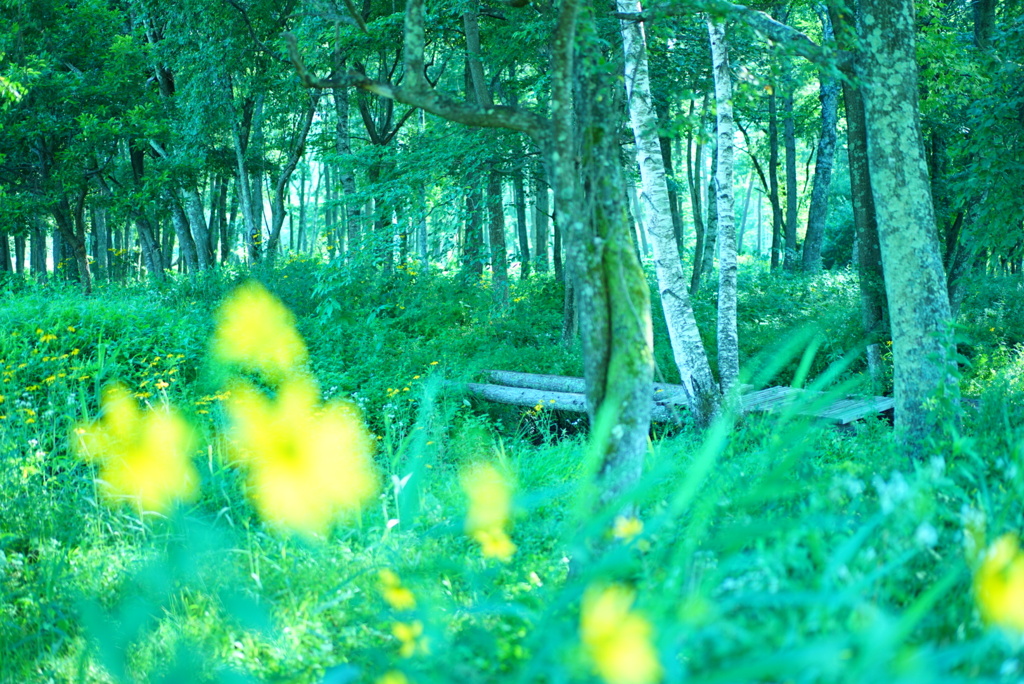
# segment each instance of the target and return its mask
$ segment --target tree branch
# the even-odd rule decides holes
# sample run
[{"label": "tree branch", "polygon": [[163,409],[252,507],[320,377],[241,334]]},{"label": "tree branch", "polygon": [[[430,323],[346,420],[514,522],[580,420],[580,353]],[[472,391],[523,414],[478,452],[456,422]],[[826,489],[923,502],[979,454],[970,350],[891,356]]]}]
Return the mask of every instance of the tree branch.
[{"label": "tree branch", "polygon": [[404,48],[405,68],[402,86],[371,79],[363,73],[351,71],[345,74],[337,74],[331,79],[319,79],[309,72],[298,50],[297,40],[292,33],[285,34],[289,56],[304,86],[321,89],[343,87],[354,87],[400,103],[420,108],[447,120],[466,125],[491,128],[500,128],[523,132],[539,143],[548,136],[549,121],[531,111],[505,106],[475,106],[460,101],[434,88],[426,76],[423,55],[425,36],[423,25],[423,0],[409,0],[406,11]]},{"label": "tree branch", "polygon": [[731,16],[743,22],[769,40],[780,45],[790,52],[820,66],[837,68],[844,73],[851,73],[855,56],[851,53],[826,45],[818,45],[805,34],[790,26],[776,20],[766,13],[728,0],[686,0],[679,4],[661,4],[637,13],[614,13],[616,17],[623,20],[642,21],[649,21],[659,17],[687,15],[697,12],[706,12],[713,15]]}]

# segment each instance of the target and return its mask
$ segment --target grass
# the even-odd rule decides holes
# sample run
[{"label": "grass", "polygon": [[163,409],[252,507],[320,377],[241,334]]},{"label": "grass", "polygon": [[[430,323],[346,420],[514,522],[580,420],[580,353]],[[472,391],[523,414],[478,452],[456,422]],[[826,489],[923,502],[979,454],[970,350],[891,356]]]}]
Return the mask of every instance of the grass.
[{"label": "grass", "polygon": [[[0,681],[168,681],[390,682],[601,681],[580,634],[580,602],[588,589],[618,582],[635,590],[635,611],[648,621],[665,682],[896,682],[1015,681],[1020,677],[1019,638],[984,625],[974,604],[968,530],[982,526],[985,542],[1021,528],[1023,331],[996,321],[1024,303],[1014,286],[985,281],[963,303],[963,388],[978,399],[962,424],[937,435],[930,457],[913,463],[899,452],[884,421],[869,420],[844,433],[788,416],[723,420],[704,435],[685,429],[654,434],[644,479],[632,494],[644,528],[635,538],[614,539],[615,511],[591,509],[584,427],[564,417],[473,405],[442,381],[467,378],[486,368],[579,374],[579,351],[559,343],[561,290],[541,278],[516,285],[509,314],[494,313],[487,288],[427,273],[399,272],[389,278],[295,260],[261,277],[295,313],[324,396],[349,398],[360,406],[378,444],[376,462],[383,484],[379,498],[318,541],[265,527],[245,497],[243,480],[226,455],[223,373],[207,356],[216,304],[242,277],[229,273],[163,286],[101,286],[88,301],[62,285],[17,284],[0,293],[0,601]],[[101,388],[118,379],[146,402],[171,401],[202,435],[194,460],[202,480],[202,498],[163,517],[106,506],[96,493],[95,471],[67,450],[72,426],[97,415]],[[857,344],[856,280],[841,272],[812,279],[748,272],[741,279],[741,342],[747,368],[777,367],[772,383],[790,382],[800,360],[757,355],[794,330],[816,325],[824,342],[809,371],[815,378]],[[511,536],[518,549],[508,563],[486,557],[462,528],[467,508],[458,473],[480,459],[497,464],[516,483]],[[416,599],[412,610],[392,607],[378,576],[391,569]],[[661,374],[673,379],[662,321],[655,321]],[[695,305],[705,331],[714,312],[707,293]],[[854,363],[839,378],[853,383],[862,370]]]}]

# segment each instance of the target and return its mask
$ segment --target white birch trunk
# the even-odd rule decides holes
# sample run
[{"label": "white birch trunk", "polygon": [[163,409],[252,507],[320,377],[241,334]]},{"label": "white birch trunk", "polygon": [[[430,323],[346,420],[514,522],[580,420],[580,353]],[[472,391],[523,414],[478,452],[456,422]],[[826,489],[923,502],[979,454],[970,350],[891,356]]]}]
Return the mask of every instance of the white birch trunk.
[{"label": "white birch trunk", "polygon": [[732,89],[724,20],[709,17],[707,21],[712,57],[716,102],[718,139],[717,144],[716,198],[718,215],[718,249],[719,271],[718,314],[718,361],[722,392],[727,393],[736,385],[739,373],[737,319],[737,264],[733,177],[734,167],[734,125],[732,103]]},{"label": "white birch trunk", "polygon": [[[658,136],[656,115],[652,102],[645,42],[640,23],[623,19],[620,24],[625,58],[625,81],[631,125],[635,136],[637,158],[641,173],[641,198],[644,218],[653,253],[661,300],[669,333],[674,359],[679,371],[682,384],[690,394],[690,409],[699,423],[706,422],[718,403],[719,390],[713,378],[693,312],[672,224],[667,182]],[[635,0],[616,0],[619,13],[637,12],[641,9]]]}]

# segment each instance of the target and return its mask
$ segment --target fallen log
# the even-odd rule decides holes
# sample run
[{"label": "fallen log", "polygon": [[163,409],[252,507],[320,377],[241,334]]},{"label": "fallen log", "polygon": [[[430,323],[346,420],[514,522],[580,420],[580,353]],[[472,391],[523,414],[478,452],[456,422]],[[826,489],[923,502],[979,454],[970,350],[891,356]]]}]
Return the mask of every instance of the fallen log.
[{"label": "fallen log", "polygon": [[[585,394],[533,388],[513,387],[503,385],[476,383],[467,383],[465,387],[468,393],[478,398],[504,404],[533,408],[537,410],[558,410],[579,413],[587,413]],[[652,409],[652,420],[658,422],[679,422],[681,416],[680,407],[663,405],[655,403]]]},{"label": "fallen log", "polygon": [[[543,408],[582,413],[586,413],[585,384],[583,378],[496,370],[485,371],[492,384],[470,383],[465,386],[471,394],[480,398],[501,403],[535,408],[539,410]],[[744,413],[755,412],[777,412],[791,406],[800,414],[811,416],[840,425],[845,425],[870,415],[891,411],[895,403],[887,397],[837,397],[823,392],[780,386],[744,393],[740,398],[740,411]],[[678,423],[688,403],[685,387],[679,385],[655,383],[652,399],[652,421]]]},{"label": "fallen log", "polygon": [[[564,393],[585,394],[585,379],[575,377],[495,370],[485,371],[492,384],[514,387]],[[660,404],[669,404],[686,407],[687,403],[687,395],[685,387],[680,385],[661,383],[654,383],[654,400]]]}]

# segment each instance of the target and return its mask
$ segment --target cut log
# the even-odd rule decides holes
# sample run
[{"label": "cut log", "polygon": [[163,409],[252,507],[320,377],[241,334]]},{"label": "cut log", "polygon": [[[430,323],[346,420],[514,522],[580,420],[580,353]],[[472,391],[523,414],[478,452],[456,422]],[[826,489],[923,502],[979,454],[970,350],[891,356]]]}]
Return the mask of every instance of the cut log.
[{"label": "cut log", "polygon": [[[467,383],[464,388],[475,397],[499,403],[532,408],[539,410],[558,410],[579,413],[586,413],[586,399],[583,393],[562,392],[540,389],[477,383]],[[679,422],[682,414],[679,406],[671,405],[662,405],[656,402],[652,410],[652,420],[659,422]]]},{"label": "cut log", "polygon": [[[508,371],[492,370],[485,372],[493,384],[556,392],[585,394],[585,383],[582,378]],[[679,406],[686,406],[686,389],[681,385],[658,383],[654,383],[654,400],[660,404],[669,404]]]},{"label": "cut log", "polygon": [[[550,409],[580,413],[586,413],[585,387],[584,380],[576,377],[493,370],[485,372],[493,384],[469,383],[465,387],[473,396],[494,402],[540,409]],[[743,394],[740,400],[742,413],[776,412],[795,406],[797,414],[816,417],[839,425],[845,425],[868,416],[893,410],[894,400],[887,397],[837,398],[824,392],[777,386]],[[686,405],[685,389],[681,385],[654,383],[652,421],[679,423]]]}]

